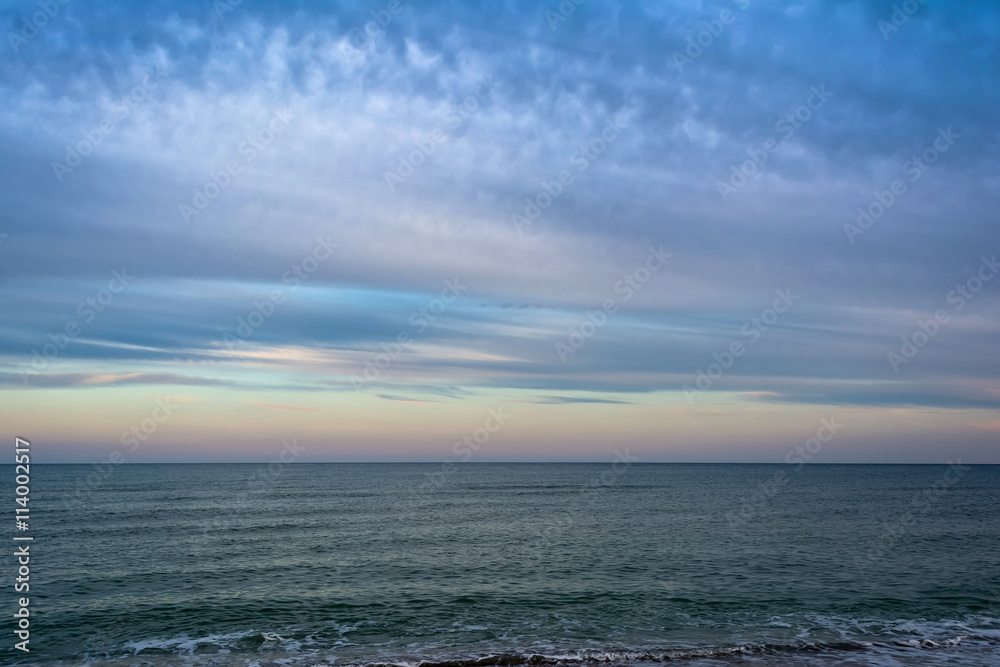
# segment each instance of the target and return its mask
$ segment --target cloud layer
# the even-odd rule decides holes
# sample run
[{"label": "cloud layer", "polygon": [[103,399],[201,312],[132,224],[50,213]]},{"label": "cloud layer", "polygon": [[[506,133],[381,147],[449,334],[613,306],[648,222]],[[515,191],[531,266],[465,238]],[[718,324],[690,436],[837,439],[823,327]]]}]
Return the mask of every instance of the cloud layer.
[{"label": "cloud layer", "polygon": [[[322,410],[290,399],[312,394],[335,406],[360,399],[373,411],[410,424],[412,407],[444,402],[463,415],[475,401],[520,401],[551,414],[590,407],[626,424],[628,406],[749,406],[751,410],[880,409],[879,434],[894,433],[892,410],[917,408],[967,414],[959,423],[995,424],[1000,406],[1000,312],[990,268],[1000,250],[997,100],[999,10],[993,2],[925,3],[904,20],[883,2],[583,2],[570,14],[556,3],[433,4],[220,3],[151,2],[139,7],[70,2],[32,34],[36,4],[7,2],[0,14],[8,38],[0,68],[1,214],[0,218],[0,390],[38,407],[65,391],[98,392],[130,386],[205,402]],[[955,431],[982,459],[1000,460],[980,428]],[[79,442],[115,438],[124,413],[88,427]],[[519,437],[541,443],[564,416]],[[551,457],[573,456],[571,443],[551,448]],[[117,292],[113,270],[135,277]],[[657,251],[671,255],[653,270],[647,260]],[[651,455],[669,459],[671,449],[650,444]]]}]

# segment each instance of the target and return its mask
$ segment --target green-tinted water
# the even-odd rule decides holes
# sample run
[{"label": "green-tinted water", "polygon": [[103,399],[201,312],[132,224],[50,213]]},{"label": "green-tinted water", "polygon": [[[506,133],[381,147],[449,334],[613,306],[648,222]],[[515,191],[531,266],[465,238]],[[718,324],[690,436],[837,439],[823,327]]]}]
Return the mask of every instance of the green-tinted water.
[{"label": "green-tinted water", "polygon": [[[107,478],[88,466],[32,466],[32,653],[14,651],[12,632],[0,650],[0,661],[13,662],[237,663],[284,661],[355,663],[466,660],[500,654],[508,662],[610,659],[620,662],[677,658],[696,664],[758,662],[792,664],[1000,664],[1000,467],[888,466],[630,465],[618,464],[461,464],[445,474],[439,464],[150,465],[116,467]],[[13,468],[3,471],[4,495],[12,499]],[[780,470],[788,481],[771,484]]]}]

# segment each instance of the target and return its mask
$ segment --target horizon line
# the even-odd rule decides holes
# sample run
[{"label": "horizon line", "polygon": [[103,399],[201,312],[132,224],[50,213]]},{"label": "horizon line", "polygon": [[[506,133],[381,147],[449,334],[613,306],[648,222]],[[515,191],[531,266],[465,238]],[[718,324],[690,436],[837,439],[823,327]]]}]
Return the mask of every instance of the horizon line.
[{"label": "horizon line", "polygon": [[[907,465],[914,466],[946,466],[955,463],[966,466],[1000,466],[1000,463],[964,463],[960,460],[956,462],[813,462],[795,463],[760,461],[640,461],[630,462],[629,465],[752,465],[829,466],[843,465],[860,466],[868,465],[895,466]],[[608,460],[592,461],[477,461],[458,462],[449,460],[433,460],[431,461],[311,461],[279,462],[283,465],[398,465],[406,464],[435,465],[450,463],[457,467],[469,465],[564,465],[568,464],[585,465],[609,464]],[[153,465],[267,465],[277,462],[272,460],[264,461],[164,461],[111,463],[107,461],[75,462],[33,462],[33,465],[43,466],[48,465],[111,465],[115,467]],[[14,463],[3,463],[7,466],[14,466]]]}]

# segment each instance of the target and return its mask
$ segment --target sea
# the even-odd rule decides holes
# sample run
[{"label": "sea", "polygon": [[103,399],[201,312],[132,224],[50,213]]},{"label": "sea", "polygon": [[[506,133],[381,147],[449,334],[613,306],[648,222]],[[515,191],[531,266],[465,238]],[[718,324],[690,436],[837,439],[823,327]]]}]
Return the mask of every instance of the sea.
[{"label": "sea", "polygon": [[[5,616],[0,665],[385,665],[439,667],[489,665],[1000,665],[1000,466],[926,465],[645,464],[625,455],[604,463],[375,463],[31,465],[30,593],[14,593],[15,544],[1,560]],[[30,598],[30,652],[15,649],[18,597]],[[0,481],[14,538],[14,466],[1,466]]]}]

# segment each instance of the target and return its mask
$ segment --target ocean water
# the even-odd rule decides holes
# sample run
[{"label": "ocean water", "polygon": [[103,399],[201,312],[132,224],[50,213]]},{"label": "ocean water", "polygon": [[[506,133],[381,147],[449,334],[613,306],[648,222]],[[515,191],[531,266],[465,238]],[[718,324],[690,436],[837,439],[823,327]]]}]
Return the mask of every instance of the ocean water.
[{"label": "ocean water", "polygon": [[[8,617],[0,664],[136,665],[589,664],[652,664],[665,661],[690,665],[1000,665],[1000,466],[839,466],[626,464],[455,464],[123,465],[106,474],[88,466],[32,466],[31,654],[14,650],[13,621]],[[13,467],[3,466],[4,498],[13,499]],[[7,584],[4,604],[13,612],[15,593]],[[13,558],[2,564],[10,584]]]}]

